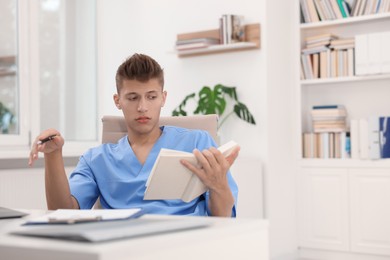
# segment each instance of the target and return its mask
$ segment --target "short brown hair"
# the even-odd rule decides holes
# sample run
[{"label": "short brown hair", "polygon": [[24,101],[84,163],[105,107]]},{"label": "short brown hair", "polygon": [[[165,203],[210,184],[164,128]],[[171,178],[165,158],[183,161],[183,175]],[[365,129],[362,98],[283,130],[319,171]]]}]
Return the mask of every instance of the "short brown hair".
[{"label": "short brown hair", "polygon": [[152,79],[158,79],[163,89],[164,86],[164,75],[163,70],[157,62],[152,58],[148,56],[143,54],[139,54],[135,53],[135,54],[125,60],[118,68],[116,74],[116,84],[118,95],[122,84],[123,80],[136,80],[142,82],[146,82]]}]

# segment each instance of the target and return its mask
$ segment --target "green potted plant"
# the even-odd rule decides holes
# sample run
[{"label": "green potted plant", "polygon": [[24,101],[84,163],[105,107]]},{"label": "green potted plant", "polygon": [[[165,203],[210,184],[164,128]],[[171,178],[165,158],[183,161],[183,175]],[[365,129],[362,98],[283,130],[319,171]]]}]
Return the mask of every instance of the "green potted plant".
[{"label": "green potted plant", "polygon": [[5,134],[9,133],[9,129],[12,124],[14,120],[14,116],[8,108],[1,102],[0,103],[0,134]]},{"label": "green potted plant", "polygon": [[[250,124],[256,125],[256,123],[253,116],[250,112],[246,105],[239,101],[237,95],[236,91],[236,87],[231,87],[225,86],[221,84],[216,84],[212,90],[209,86],[203,86],[201,90],[197,93],[195,92],[190,94],[186,96],[182,102],[176,107],[172,113],[172,116],[186,116],[187,112],[185,109],[188,101],[192,100],[196,102],[197,106],[193,113],[194,114],[218,114],[221,120],[219,122],[219,127],[221,127],[226,120],[228,118],[234,114],[239,118]],[[224,115],[227,105],[229,101],[234,102],[233,110]]]}]

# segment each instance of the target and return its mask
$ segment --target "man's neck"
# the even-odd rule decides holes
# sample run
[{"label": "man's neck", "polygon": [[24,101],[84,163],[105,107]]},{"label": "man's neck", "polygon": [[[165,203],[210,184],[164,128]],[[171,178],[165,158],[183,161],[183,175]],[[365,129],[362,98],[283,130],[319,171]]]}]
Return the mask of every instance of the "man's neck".
[{"label": "man's neck", "polygon": [[153,144],[158,140],[161,135],[162,132],[160,128],[158,126],[158,128],[152,131],[151,133],[143,134],[129,133],[128,135],[128,139],[129,143],[132,147],[135,146],[140,146]]}]

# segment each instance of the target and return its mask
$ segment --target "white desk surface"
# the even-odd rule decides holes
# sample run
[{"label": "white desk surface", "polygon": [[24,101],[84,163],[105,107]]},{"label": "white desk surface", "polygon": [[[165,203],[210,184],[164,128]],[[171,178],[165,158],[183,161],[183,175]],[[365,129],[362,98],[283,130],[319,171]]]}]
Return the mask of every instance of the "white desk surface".
[{"label": "white desk surface", "polygon": [[[225,218],[209,217],[212,221],[212,225],[205,228],[126,239],[111,242],[95,243],[96,244],[82,242],[66,241],[42,238],[25,237],[7,234],[12,230],[16,229],[29,218],[47,213],[41,210],[30,211],[30,215],[20,219],[14,219],[0,220],[0,260],[12,260],[25,259],[36,260],[54,259],[59,260],[79,259],[92,260],[151,259],[235,259],[253,259],[262,260],[269,259],[268,222],[262,219],[239,218],[235,219]],[[142,218],[182,218],[182,216],[147,215]]]}]

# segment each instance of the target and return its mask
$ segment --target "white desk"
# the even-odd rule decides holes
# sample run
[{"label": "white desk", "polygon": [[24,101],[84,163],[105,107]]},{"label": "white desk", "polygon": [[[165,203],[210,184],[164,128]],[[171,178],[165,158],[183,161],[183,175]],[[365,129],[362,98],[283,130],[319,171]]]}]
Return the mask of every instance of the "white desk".
[{"label": "white desk", "polygon": [[[192,230],[126,239],[111,242],[97,243],[93,244],[89,243],[56,240],[41,238],[24,237],[7,234],[16,229],[28,218],[44,214],[46,211],[28,211],[32,214],[22,219],[16,219],[0,220],[0,260],[17,259],[43,260],[47,259],[66,260],[73,259],[94,260],[147,259],[235,259],[255,259],[260,260],[269,259],[268,224],[266,220],[258,219],[247,219],[209,218],[213,221],[210,227]],[[183,218],[180,216],[156,216],[148,215],[147,218]]]}]

